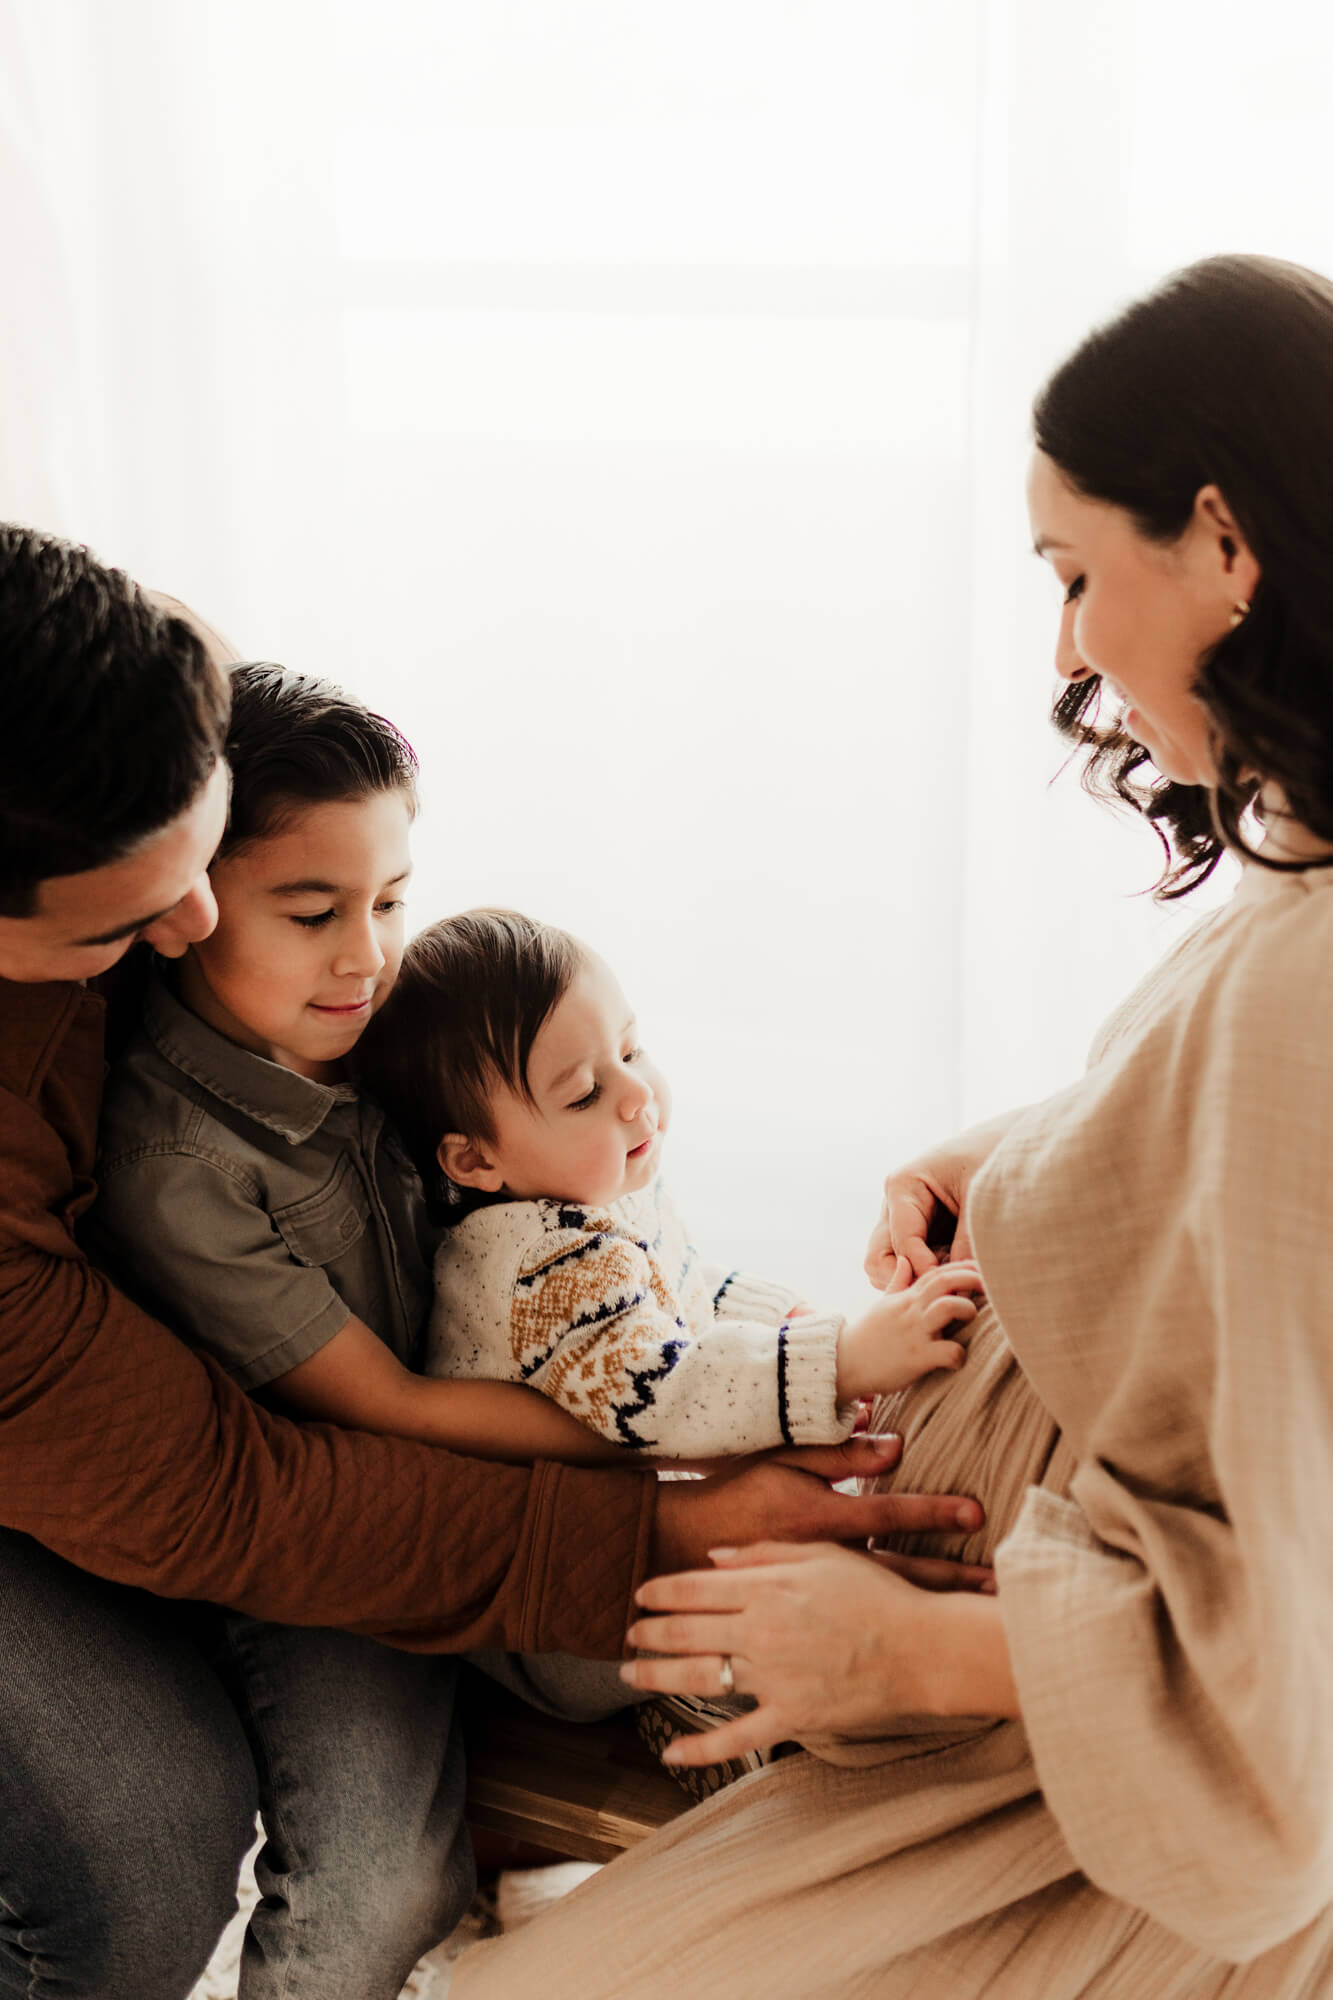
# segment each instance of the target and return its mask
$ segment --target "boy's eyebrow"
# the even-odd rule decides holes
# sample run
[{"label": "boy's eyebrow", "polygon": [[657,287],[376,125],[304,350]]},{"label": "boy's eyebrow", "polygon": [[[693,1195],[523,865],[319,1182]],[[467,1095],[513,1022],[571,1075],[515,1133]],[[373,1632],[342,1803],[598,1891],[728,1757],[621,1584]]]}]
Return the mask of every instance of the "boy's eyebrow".
[{"label": "boy's eyebrow", "polygon": [[[335,895],[341,893],[345,885],[323,879],[308,878],[270,886],[268,893],[275,896],[291,896],[303,894],[318,894]],[[411,869],[405,869],[384,883],[383,887],[394,887],[408,879]]]}]

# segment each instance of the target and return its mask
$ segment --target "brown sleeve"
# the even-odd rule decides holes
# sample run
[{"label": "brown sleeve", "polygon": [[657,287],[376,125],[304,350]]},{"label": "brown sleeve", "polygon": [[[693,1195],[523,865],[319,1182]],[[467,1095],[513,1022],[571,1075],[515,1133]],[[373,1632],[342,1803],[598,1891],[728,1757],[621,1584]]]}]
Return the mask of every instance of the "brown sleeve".
[{"label": "brown sleeve", "polygon": [[530,1470],[463,1459],[431,1446],[284,1420],[257,1407],[216,1368],[123,1296],[77,1250],[58,1216],[70,1176],[66,1154],[36,1109],[6,1092],[3,1104],[3,1198],[0,1211],[0,1521],[98,1575],[173,1596],[207,1599],[281,1622],[346,1627],[413,1650],[456,1650],[479,1645],[617,1658],[647,1558],[655,1495],[652,1474],[539,1465]]}]

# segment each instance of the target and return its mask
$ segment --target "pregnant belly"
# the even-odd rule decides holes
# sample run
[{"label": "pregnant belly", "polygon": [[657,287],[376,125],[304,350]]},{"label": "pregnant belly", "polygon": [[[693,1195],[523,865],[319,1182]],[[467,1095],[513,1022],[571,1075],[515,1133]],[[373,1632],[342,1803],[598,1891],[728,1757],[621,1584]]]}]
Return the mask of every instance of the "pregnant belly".
[{"label": "pregnant belly", "polygon": [[975,1320],[965,1365],[957,1374],[940,1372],[893,1396],[881,1399],[875,1411],[875,1429],[899,1431],[905,1443],[899,1470],[877,1482],[872,1490],[936,1493],[949,1492],[976,1497],[986,1510],[986,1522],[977,1532],[952,1536],[898,1534],[883,1544],[902,1553],[932,1553],[970,1562],[991,1563],[996,1548],[1014,1524],[1027,1489],[1038,1484],[1065,1495],[1076,1464],[1058,1429],[1025,1378],[993,1309],[987,1304]]}]

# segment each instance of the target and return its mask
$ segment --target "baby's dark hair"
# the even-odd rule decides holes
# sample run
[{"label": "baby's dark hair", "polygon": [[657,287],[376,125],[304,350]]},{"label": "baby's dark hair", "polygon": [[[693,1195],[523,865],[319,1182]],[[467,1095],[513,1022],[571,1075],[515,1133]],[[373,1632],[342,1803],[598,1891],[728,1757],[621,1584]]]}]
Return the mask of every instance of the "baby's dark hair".
[{"label": "baby's dark hair", "polygon": [[527,1068],[536,1037],[585,959],[582,946],[566,932],[506,909],[476,909],[436,922],[408,943],[395,986],[356,1047],[356,1078],[378,1100],[403,1139],[435,1207],[445,1198],[445,1184],[436,1151],[445,1133],[460,1133],[476,1141],[496,1138],[490,1100],[498,1084],[531,1099]]},{"label": "baby's dark hair", "polygon": [[410,744],[390,721],[350,699],[336,685],[264,662],[240,664],[231,671],[231,717],[225,747],[233,778],[228,824],[218,853],[223,857],[279,829],[301,808],[399,791],[415,813],[417,758]]}]

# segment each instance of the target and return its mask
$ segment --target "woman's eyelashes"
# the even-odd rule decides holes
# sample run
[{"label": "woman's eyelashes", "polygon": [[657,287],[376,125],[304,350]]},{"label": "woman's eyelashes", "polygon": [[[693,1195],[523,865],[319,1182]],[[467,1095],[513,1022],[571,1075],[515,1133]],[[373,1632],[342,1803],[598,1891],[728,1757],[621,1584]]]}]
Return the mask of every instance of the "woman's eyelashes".
[{"label": "woman's eyelashes", "polygon": [[1085,578],[1081,574],[1069,584],[1065,592],[1064,601],[1067,604],[1075,602],[1082,596],[1085,585]]}]

